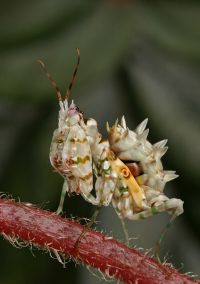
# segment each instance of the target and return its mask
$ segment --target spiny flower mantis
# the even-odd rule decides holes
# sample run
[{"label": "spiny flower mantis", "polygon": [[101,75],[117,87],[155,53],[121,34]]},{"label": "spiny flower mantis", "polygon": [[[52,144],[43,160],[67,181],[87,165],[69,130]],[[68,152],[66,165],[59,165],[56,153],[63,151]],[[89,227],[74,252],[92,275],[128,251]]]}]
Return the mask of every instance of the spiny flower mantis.
[{"label": "spiny flower mantis", "polygon": [[[140,123],[134,131],[129,129],[123,116],[120,124],[117,119],[115,123],[111,128],[107,122],[108,140],[103,140],[98,130],[97,123],[93,118],[86,118],[73,101],[69,104],[70,93],[74,82],[80,61],[80,52],[77,48],[78,60],[72,78],[64,98],[62,96],[57,85],[46,68],[43,62],[39,60],[39,62],[46,73],[57,94],[60,107],[58,119],[58,128],[54,131],[50,149],[50,162],[54,169],[64,178],[64,182],[59,206],[57,212],[58,214],[62,212],[65,195],[79,194],[88,202],[99,207],[104,206],[108,206],[111,202],[121,220],[127,218],[133,220],[137,220],[144,219],[155,214],[165,211],[173,215],[173,219],[177,216],[183,213],[183,201],[175,198],[169,198],[165,195],[164,190],[165,184],[169,181],[177,177],[174,171],[165,171],[160,158],[166,153],[167,149],[166,144],[168,140],[162,140],[152,145],[147,139],[149,130],[146,129],[147,119]],[[94,188],[95,194],[91,194]]]}]

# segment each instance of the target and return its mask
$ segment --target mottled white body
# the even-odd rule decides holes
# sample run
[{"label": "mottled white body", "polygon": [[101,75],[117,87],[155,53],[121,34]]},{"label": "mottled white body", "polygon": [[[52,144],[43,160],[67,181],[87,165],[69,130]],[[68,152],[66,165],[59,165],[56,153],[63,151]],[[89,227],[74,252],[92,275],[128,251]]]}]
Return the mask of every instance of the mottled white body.
[{"label": "mottled white body", "polygon": [[[53,167],[64,177],[63,196],[65,192],[72,193],[81,194],[85,200],[95,205],[102,206],[108,206],[111,202],[120,218],[128,218],[134,220],[143,219],[160,212],[167,211],[178,216],[183,212],[183,201],[176,199],[169,199],[163,192],[166,182],[177,177],[173,171],[164,171],[161,161],[161,158],[167,150],[166,144],[166,140],[161,141],[153,145],[147,140],[148,130],[145,130],[147,119],[142,122],[134,131],[130,131],[126,126],[124,117],[122,118],[121,125],[116,122],[114,126],[110,127],[107,124],[108,136],[108,140],[103,142],[97,127],[97,122],[93,119],[85,120],[82,113],[78,109],[74,103],[69,106],[66,98],[64,101],[60,101],[60,107],[58,129],[54,130],[50,153],[50,160]],[[141,169],[141,173],[134,176],[129,168],[129,162],[134,162],[135,166]],[[63,197],[58,211],[62,211],[63,201]],[[94,186],[94,194],[92,192]]]}]

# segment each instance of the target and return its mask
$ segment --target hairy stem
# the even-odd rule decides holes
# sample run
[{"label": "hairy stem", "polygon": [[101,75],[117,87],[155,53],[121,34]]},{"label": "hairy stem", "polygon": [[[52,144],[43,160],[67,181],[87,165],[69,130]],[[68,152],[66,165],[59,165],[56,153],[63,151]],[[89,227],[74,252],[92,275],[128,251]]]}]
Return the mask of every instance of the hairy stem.
[{"label": "hairy stem", "polygon": [[4,199],[0,199],[0,233],[10,239],[18,238],[35,246],[41,248],[56,252],[64,257],[71,257],[77,261],[96,268],[108,275],[116,278],[128,283],[148,284],[155,283],[200,283],[200,280],[195,280],[185,275],[181,274],[176,270],[168,266],[159,263],[153,259],[141,253],[134,249],[129,248],[123,244],[94,230],[88,229],[80,240],[78,248],[74,247],[76,243],[85,227],[75,221],[60,217],[54,213],[37,208],[29,204],[17,203],[12,200]]}]

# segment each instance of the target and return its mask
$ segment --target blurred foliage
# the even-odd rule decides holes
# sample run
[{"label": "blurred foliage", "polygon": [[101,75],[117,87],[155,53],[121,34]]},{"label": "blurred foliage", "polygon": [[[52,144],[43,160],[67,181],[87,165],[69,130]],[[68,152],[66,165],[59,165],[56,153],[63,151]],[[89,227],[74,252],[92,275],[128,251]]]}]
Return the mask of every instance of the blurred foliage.
[{"label": "blurred foliage", "polygon": [[[79,46],[81,53],[81,63],[72,95],[74,100],[86,114],[97,119],[101,131],[105,133],[105,120],[112,121],[124,113],[128,119],[128,125],[133,128],[145,117],[149,117],[150,141],[156,141],[168,137],[170,149],[164,160],[166,168],[176,169],[180,177],[169,186],[168,194],[182,198],[185,202],[185,214],[177,222],[181,229],[171,237],[172,243],[170,248],[180,262],[180,256],[185,265],[184,269],[200,273],[198,262],[200,249],[199,245],[200,229],[199,191],[200,137],[199,125],[200,87],[199,75],[200,63],[200,4],[196,1],[105,1],[40,0],[31,1],[1,2],[0,19],[0,83],[1,87],[0,108],[0,167],[1,191],[6,192],[23,201],[31,202],[54,211],[58,203],[62,183],[62,179],[51,171],[48,155],[52,132],[57,123],[58,104],[52,87],[36,62],[38,58],[42,59],[64,94],[69,83],[76,60],[75,48]],[[82,277],[75,273],[80,269],[71,264],[64,270],[59,263],[50,259],[48,255],[35,252],[35,259],[27,249],[15,250],[4,241],[0,240],[1,256],[0,263],[1,269],[0,282],[5,284],[20,283],[60,283],[66,280],[70,283],[85,283]],[[90,217],[93,208],[80,198],[75,197],[66,200],[66,216]],[[144,232],[149,228],[144,226]]]}]

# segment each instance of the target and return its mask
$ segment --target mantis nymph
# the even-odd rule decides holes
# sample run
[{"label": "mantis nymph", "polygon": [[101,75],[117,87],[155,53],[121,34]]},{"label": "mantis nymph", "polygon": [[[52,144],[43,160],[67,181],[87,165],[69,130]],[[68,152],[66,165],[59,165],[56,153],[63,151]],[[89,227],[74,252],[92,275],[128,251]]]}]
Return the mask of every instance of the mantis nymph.
[{"label": "mantis nymph", "polygon": [[[64,198],[66,193],[80,195],[88,202],[99,207],[104,206],[108,206],[111,202],[121,220],[127,218],[133,220],[140,220],[161,212],[167,212],[171,214],[175,217],[183,213],[183,201],[175,198],[168,198],[164,192],[165,184],[169,181],[177,177],[174,171],[164,171],[162,165],[161,158],[167,150],[166,144],[168,140],[163,140],[152,145],[147,139],[148,133],[148,129],[146,129],[147,119],[138,125],[134,131],[129,129],[123,116],[120,124],[117,119],[114,125],[110,127],[107,122],[108,140],[103,140],[98,130],[97,123],[93,118],[86,118],[73,101],[69,103],[71,90],[76,76],[81,56],[77,48],[78,60],[69,86],[63,98],[55,82],[47,71],[43,62],[39,61],[45,71],[57,93],[60,108],[58,119],[58,128],[54,131],[50,149],[50,162],[54,169],[64,178],[64,182],[60,204],[56,213],[62,213]],[[92,194],[93,188],[95,194]]]}]

